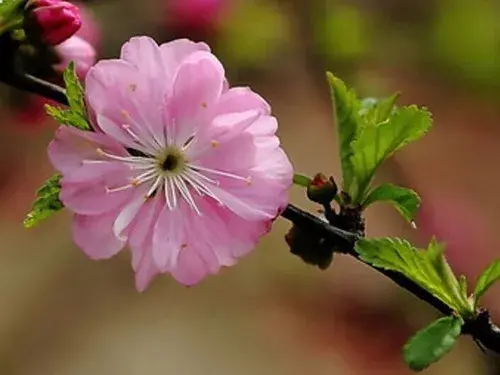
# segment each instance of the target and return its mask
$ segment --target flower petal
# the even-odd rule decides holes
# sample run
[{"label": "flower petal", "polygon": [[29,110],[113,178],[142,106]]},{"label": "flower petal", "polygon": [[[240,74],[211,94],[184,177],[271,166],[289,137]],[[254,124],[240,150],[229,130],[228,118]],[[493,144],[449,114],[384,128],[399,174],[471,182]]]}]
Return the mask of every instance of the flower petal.
[{"label": "flower petal", "polygon": [[176,266],[178,255],[181,250],[185,245],[186,238],[185,233],[185,215],[190,213],[191,210],[183,200],[179,200],[177,208],[171,209],[165,204],[156,223],[153,236],[153,261],[159,269],[167,271],[172,269]]},{"label": "flower petal", "polygon": [[132,38],[122,46],[121,53],[121,58],[134,66],[142,73],[153,79],[163,82],[165,81],[165,72],[161,53],[158,45],[155,40],[147,36],[137,36]]},{"label": "flower petal", "polygon": [[209,272],[207,266],[203,260],[196,251],[189,249],[185,249],[179,254],[179,258],[175,268],[171,272],[173,277],[179,282],[183,284],[188,286],[192,286],[200,282]]},{"label": "flower petal", "polygon": [[73,222],[73,239],[76,245],[80,247],[91,259],[104,259],[112,257],[120,251],[125,246],[125,241],[117,238],[113,233],[112,227],[118,212],[110,212],[104,215],[95,216],[75,215]]},{"label": "flower petal", "polygon": [[103,60],[96,64],[89,72],[86,79],[86,96],[91,112],[97,116],[101,116],[109,120],[107,124],[96,123],[98,127],[113,125],[113,132],[108,126],[105,131],[121,142],[125,139],[125,145],[135,143],[136,138],[127,131],[125,127],[129,127],[138,137],[145,146],[154,144],[155,139],[163,138],[163,123],[165,103],[165,88],[156,80],[150,79],[146,72],[139,70],[127,61],[121,60]]},{"label": "flower petal", "polygon": [[144,292],[150,284],[153,279],[159,272],[154,263],[152,257],[152,253],[151,249],[144,251],[144,256],[142,257],[135,274],[135,281],[136,289],[140,292]]},{"label": "flower petal", "polygon": [[223,93],[214,111],[214,116],[222,114],[255,110],[264,115],[270,115],[271,111],[271,107],[261,96],[254,92],[248,87],[234,87],[236,88],[231,88],[227,91]]},{"label": "flower petal", "polygon": [[190,55],[198,51],[203,51],[210,52],[210,48],[206,43],[200,42],[196,43],[187,39],[177,39],[161,45],[160,50],[163,62],[164,73],[166,76],[166,83],[169,87],[170,92],[174,77],[181,63]]},{"label": "flower petal", "polygon": [[84,215],[100,215],[120,207],[125,201],[131,197],[132,189],[113,192],[106,190],[124,186],[130,182],[127,176],[130,172],[121,164],[107,162],[100,164],[86,164],[73,172],[64,176],[61,181],[61,191],[59,196],[65,207],[76,213]]},{"label": "flower petal", "polygon": [[223,90],[224,78],[224,69],[220,62],[211,53],[200,51],[192,54],[182,62],[174,79],[172,94],[169,103],[169,115],[171,119],[169,126],[176,128],[170,130],[175,136],[177,143],[181,145],[193,134],[194,130],[206,123],[211,108],[218,100]]},{"label": "flower petal", "polygon": [[113,228],[114,235],[121,238],[126,238],[125,231],[128,227],[134,220],[139,212],[141,208],[145,203],[147,198],[143,188],[138,188],[133,192],[134,196],[121,210],[114,223]]},{"label": "flower petal", "polygon": [[196,160],[208,152],[217,152],[222,155],[218,148],[222,144],[232,141],[234,138],[241,137],[242,133],[248,128],[261,116],[259,112],[255,110],[248,110],[250,111],[232,113],[220,115],[213,119],[210,125],[199,130],[193,140],[192,145],[185,151],[190,160]]},{"label": "flower petal", "polygon": [[120,156],[126,153],[123,147],[117,142],[101,133],[84,131],[71,127],[62,125],[58,128],[53,139],[48,147],[48,155],[51,162],[56,169],[63,174],[72,172],[81,167],[84,160],[97,160],[102,158],[96,152],[99,147]]},{"label": "flower petal", "polygon": [[132,254],[132,266],[135,271],[137,271],[146,251],[152,252],[152,247],[154,228],[155,224],[162,209],[162,201],[158,195],[157,195],[146,201],[137,215],[131,227],[129,237],[129,243]]}]

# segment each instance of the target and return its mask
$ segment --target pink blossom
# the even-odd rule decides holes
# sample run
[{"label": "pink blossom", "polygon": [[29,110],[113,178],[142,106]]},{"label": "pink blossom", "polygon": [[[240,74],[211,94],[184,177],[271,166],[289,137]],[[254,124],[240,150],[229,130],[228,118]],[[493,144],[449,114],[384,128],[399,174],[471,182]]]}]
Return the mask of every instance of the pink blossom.
[{"label": "pink blossom", "polygon": [[172,21],[174,26],[181,29],[208,30],[214,27],[218,22],[221,14],[227,4],[227,0],[170,0],[167,4],[167,17]]},{"label": "pink blossom", "polygon": [[91,67],[95,64],[96,58],[96,52],[93,46],[86,41],[76,36],[74,36],[55,47],[57,53],[61,61],[53,67],[58,71],[61,72],[67,67],[69,63],[73,61],[75,62],[76,72],[80,78],[84,78]]},{"label": "pink blossom", "polygon": [[81,28],[81,21],[78,7],[68,2],[59,0],[36,0],[31,3],[33,7],[32,13],[39,27],[40,27],[43,40],[48,44],[53,45],[57,45],[63,42],[75,34]]},{"label": "pink blossom", "polygon": [[288,201],[287,191],[292,182],[292,167],[276,136],[277,121],[270,113],[270,107],[263,98],[246,87],[228,88],[223,67],[205,44],[182,39],[159,46],[149,37],[134,37],[123,46],[120,59],[99,61],[89,72],[86,79],[86,96],[95,132],[87,132],[65,126],[60,127],[49,147],[50,160],[63,176],[60,198],[68,209],[74,213],[73,236],[75,242],[91,259],[111,258],[128,244],[131,251],[137,290],[144,291],[154,276],[160,273],[169,273],[180,283],[193,286],[207,275],[217,273],[221,267],[234,265],[238,258],[250,252]]},{"label": "pink blossom", "polygon": [[94,13],[85,4],[75,1],[74,4],[79,7],[82,24],[81,28],[77,31],[75,35],[86,41],[90,44],[96,49],[100,49],[99,48],[101,41],[101,31],[98,23],[95,18]]}]

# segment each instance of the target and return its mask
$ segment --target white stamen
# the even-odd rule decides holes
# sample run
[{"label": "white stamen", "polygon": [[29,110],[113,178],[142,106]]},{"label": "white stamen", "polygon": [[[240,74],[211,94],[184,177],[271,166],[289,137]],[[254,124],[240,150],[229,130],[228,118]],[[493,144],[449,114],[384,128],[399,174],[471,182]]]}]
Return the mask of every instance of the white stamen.
[{"label": "white stamen", "polygon": [[84,164],[98,164],[109,163],[109,161],[105,160],[90,160],[86,159],[81,162]]},{"label": "white stamen", "polygon": [[239,180],[248,181],[248,177],[244,177],[234,174],[204,167],[196,165],[190,165],[190,168],[195,170],[198,171],[202,171],[216,175],[218,175]]},{"label": "white stamen", "polygon": [[146,195],[148,198],[152,196],[159,187],[163,180],[163,177],[160,175],[158,175],[157,178],[151,188]]},{"label": "white stamen", "polygon": [[169,177],[168,179],[168,183],[171,194],[173,205],[174,209],[177,205],[177,194],[172,177]]},{"label": "white stamen", "polygon": [[201,213],[198,208],[186,184],[181,176],[174,176],[173,179],[174,182],[181,194],[195,212],[199,215],[201,215]]},{"label": "white stamen", "polygon": [[[250,183],[250,177],[245,177],[235,174],[189,163],[185,159],[183,168],[176,173],[162,171],[158,163],[159,158],[165,150],[165,146],[159,147],[159,140],[148,136],[143,140],[142,133],[136,134],[130,125],[122,125],[124,129],[131,135],[138,144],[149,149],[153,148],[154,152],[141,156],[121,156],[108,153],[99,148],[96,153],[109,159],[121,162],[133,169],[141,172],[133,178],[129,184],[114,188],[105,188],[108,193],[123,191],[147,183],[147,193],[144,198],[150,198],[164,189],[165,201],[169,211],[178,208],[178,199],[182,199],[199,215],[203,215],[197,205],[194,194],[203,197],[209,197],[223,207],[223,201],[216,195],[215,187],[219,185],[218,176]],[[196,132],[186,139],[183,145],[176,145],[175,138],[179,139],[175,132],[177,123],[172,118],[170,126],[165,129],[165,139],[169,147],[178,147],[178,151],[184,153],[186,149],[194,145],[198,148],[197,141],[195,137]],[[95,164],[108,162],[105,160],[84,160],[83,163]],[[210,147],[217,146],[213,141]]]},{"label": "white stamen", "polygon": [[189,167],[189,169],[188,171],[190,174],[202,179],[208,182],[218,186],[220,184],[219,181],[211,179],[203,174]]},{"label": "white stamen", "polygon": [[190,170],[191,174],[187,173],[184,174],[183,177],[197,192],[200,191],[213,199],[218,203],[223,206],[223,202],[210,190],[210,188],[201,181],[194,175],[191,173],[194,172]]},{"label": "white stamen", "polygon": [[145,157],[128,156],[124,157],[115,155],[107,153],[100,148],[99,148],[96,150],[99,155],[105,156],[111,159],[124,162],[131,163],[146,163],[150,164],[152,159]]},{"label": "white stamen", "polygon": [[170,201],[169,191],[168,182],[169,182],[167,177],[166,179],[165,177],[165,181],[164,185],[165,189],[164,190],[167,207],[168,207],[170,211],[171,209],[172,211],[173,207]]},{"label": "white stamen", "polygon": [[132,184],[128,184],[120,187],[112,188],[105,187],[107,193],[113,193],[123,191],[128,189],[132,187],[133,186]]},{"label": "white stamen", "polygon": [[152,160],[150,164],[142,164],[138,165],[136,164],[132,164],[130,165],[130,169],[135,170],[143,170],[148,169],[155,168],[156,164],[156,161]]},{"label": "white stamen", "polygon": [[138,185],[142,183],[151,179],[158,172],[154,169],[150,169],[150,170],[134,178],[132,181],[133,184]]}]

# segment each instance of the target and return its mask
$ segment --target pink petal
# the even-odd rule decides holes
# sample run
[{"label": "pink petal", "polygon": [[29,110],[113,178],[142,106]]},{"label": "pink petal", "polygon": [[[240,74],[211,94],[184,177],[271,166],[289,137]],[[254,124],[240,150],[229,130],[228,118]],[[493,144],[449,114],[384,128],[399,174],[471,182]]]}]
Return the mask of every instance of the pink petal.
[{"label": "pink petal", "polygon": [[196,43],[187,39],[179,39],[160,45],[160,52],[162,57],[164,73],[166,76],[166,83],[168,86],[170,91],[177,70],[183,61],[190,55],[198,51],[203,51],[210,52],[210,48],[207,44],[202,42]]},{"label": "pink petal", "polygon": [[279,147],[279,141],[277,137],[273,137],[273,139],[265,138],[261,138],[263,144],[258,148],[255,156],[256,164],[254,168],[252,168],[252,172],[257,173],[260,175],[279,181],[285,186],[290,187],[292,183],[293,175],[293,167],[288,157],[283,149]]},{"label": "pink petal", "polygon": [[179,253],[175,268],[171,271],[172,275],[177,281],[190,286],[199,282],[209,274],[214,274],[218,272],[221,266],[233,266],[236,262],[236,258],[246,254],[255,247],[260,237],[269,230],[269,222],[265,221],[248,222],[213,202],[212,203],[205,199],[198,198],[196,203],[204,214],[200,216],[193,212],[185,212],[189,225],[189,231],[198,234],[187,238],[186,246]]},{"label": "pink petal", "polygon": [[98,148],[105,149],[116,155],[123,155],[126,153],[123,147],[112,139],[100,133],[79,130],[73,127],[65,126],[60,126],[56,132],[54,138],[49,145],[48,150],[49,159],[55,168],[60,172],[64,174],[69,173],[82,166],[83,160],[96,160],[102,158],[96,152]]},{"label": "pink petal", "polygon": [[101,164],[86,164],[73,172],[64,176],[61,181],[61,192],[59,197],[67,208],[76,213],[84,215],[99,215],[118,208],[131,196],[132,189],[113,192],[108,192],[107,188],[111,189],[125,185],[129,183],[128,173],[130,173],[124,165],[113,163],[105,163]]},{"label": "pink petal", "polygon": [[239,190],[235,192],[226,188],[212,187],[210,188],[226,207],[239,216],[246,220],[253,221],[270,220],[276,216],[275,197],[267,195],[262,191],[262,185],[247,192],[243,196],[243,191]]},{"label": "pink petal", "polygon": [[140,263],[146,251],[152,252],[152,245],[154,229],[154,226],[163,207],[161,206],[162,201],[158,194],[154,197],[146,201],[137,215],[131,227],[129,237],[129,244],[131,248],[132,256],[132,265],[134,270],[137,271]]},{"label": "pink petal", "polygon": [[104,215],[95,216],[75,215],[73,223],[73,240],[91,259],[104,259],[112,257],[120,251],[125,246],[125,241],[121,240],[114,236],[112,229],[113,224],[116,218],[117,212],[111,212]]},{"label": "pink petal", "polygon": [[135,274],[135,281],[136,289],[140,292],[144,292],[147,288],[153,279],[159,272],[154,263],[152,257],[152,251],[144,251],[144,256],[142,257],[139,265]]},{"label": "pink petal", "polygon": [[128,227],[134,220],[139,212],[141,208],[146,202],[146,193],[143,187],[135,189],[132,199],[122,208],[114,223],[113,228],[114,236],[126,238],[124,232]]},{"label": "pink petal", "polygon": [[107,119],[106,124],[97,124],[106,127],[105,132],[119,141],[129,145],[135,143],[135,139],[123,126],[128,126],[140,139],[143,143],[151,145],[156,137],[163,137],[163,126],[165,91],[161,81],[150,79],[146,72],[140,71],[131,64],[123,60],[105,60],[96,64],[87,75],[86,84],[86,94],[90,109],[97,116],[101,116]]},{"label": "pink petal", "polygon": [[162,57],[159,46],[152,38],[145,36],[140,36],[136,37],[133,37],[121,47],[121,58],[134,66],[148,77],[163,83],[165,82],[165,72]]},{"label": "pink petal", "polygon": [[276,118],[272,116],[261,116],[252,124],[253,125],[246,130],[252,134],[252,135],[261,137],[262,136],[274,136],[278,128],[278,123]]},{"label": "pink petal", "polygon": [[147,153],[150,149],[136,142],[132,136],[124,130],[123,126],[116,122],[102,115],[97,114],[96,118],[96,122],[101,130],[105,133],[111,138],[119,142],[125,146],[129,148],[137,149]]},{"label": "pink petal", "polygon": [[172,95],[169,102],[170,117],[175,121],[176,135],[176,140],[181,144],[192,135],[194,130],[206,123],[210,108],[217,102],[223,90],[224,74],[224,69],[219,61],[211,54],[207,52],[201,51],[192,54],[186,59],[181,64],[174,79]]},{"label": "pink petal", "polygon": [[86,183],[90,185],[96,185],[100,184],[105,185],[111,188],[128,184],[132,176],[132,170],[122,163],[111,161],[98,161],[94,162],[86,161],[78,168],[73,170],[69,173],[65,174],[62,180],[62,184],[68,184]]},{"label": "pink petal", "polygon": [[257,110],[264,115],[269,115],[271,112],[271,107],[262,97],[247,87],[234,87],[236,88],[231,88],[227,91],[223,93],[216,107],[214,115],[218,115],[226,113],[243,112],[253,110]]},{"label": "pink petal", "polygon": [[[190,160],[196,160],[208,152],[214,152],[221,154],[220,150],[218,149],[220,145],[230,142],[236,138],[241,137],[243,132],[248,128],[261,116],[259,112],[255,110],[220,115],[213,119],[211,125],[201,129],[197,132],[192,145],[187,150],[187,155]],[[212,146],[215,141],[217,146]],[[218,164],[218,169],[221,167]]]},{"label": "pink petal", "polygon": [[172,271],[172,276],[179,282],[185,285],[189,286],[193,286],[199,282],[208,274],[208,270],[206,264],[198,254],[197,252],[190,249],[186,249],[179,254],[179,258],[176,267]]},{"label": "pink petal", "polygon": [[159,216],[155,226],[153,238],[153,261],[160,270],[170,270],[175,267],[179,253],[184,246],[186,241],[185,230],[185,226],[186,220],[185,216],[189,214],[191,210],[183,200],[179,196],[178,207],[172,210],[165,204]]}]

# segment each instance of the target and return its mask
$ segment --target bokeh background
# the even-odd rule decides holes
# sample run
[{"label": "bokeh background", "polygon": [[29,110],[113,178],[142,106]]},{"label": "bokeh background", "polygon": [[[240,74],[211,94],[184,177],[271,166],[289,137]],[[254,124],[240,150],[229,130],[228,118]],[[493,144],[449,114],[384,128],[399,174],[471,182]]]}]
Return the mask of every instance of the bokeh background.
[{"label": "bokeh background", "polygon": [[[326,272],[307,266],[290,253],[282,239],[290,224],[281,219],[259,248],[237,265],[189,290],[175,283],[166,276],[157,278],[145,294],[136,293],[127,254],[102,262],[89,261],[71,242],[68,216],[65,212],[29,231],[22,229],[23,214],[29,210],[34,191],[52,172],[44,150],[57,125],[43,115],[40,99],[0,85],[0,365],[1,375],[164,375],[287,374],[384,375],[409,374],[401,359],[401,346],[416,331],[437,315],[433,310],[360,264],[339,256]],[[209,42],[226,67],[232,84],[250,85],[267,98],[280,122],[281,140],[299,172],[310,174],[320,171],[339,176],[335,129],[324,72],[327,68],[356,88],[360,95],[375,96],[401,91],[401,103],[415,103],[430,108],[436,123],[430,134],[386,163],[377,178],[415,188],[424,199],[417,230],[410,229],[390,207],[376,206],[366,214],[369,236],[399,235],[423,245],[433,233],[448,244],[448,254],[455,270],[474,280],[481,270],[500,253],[495,235],[500,227],[500,173],[500,2],[493,0],[180,0],[101,0],[86,2],[86,36],[99,50],[101,57],[116,57],[122,44],[133,35],[148,34],[163,42],[180,36]],[[469,338],[462,338],[452,353],[425,373],[448,375],[500,375],[499,360],[480,351]],[[493,289],[484,301],[500,322],[500,289]],[[294,203],[315,210],[296,187],[291,193]]]}]

